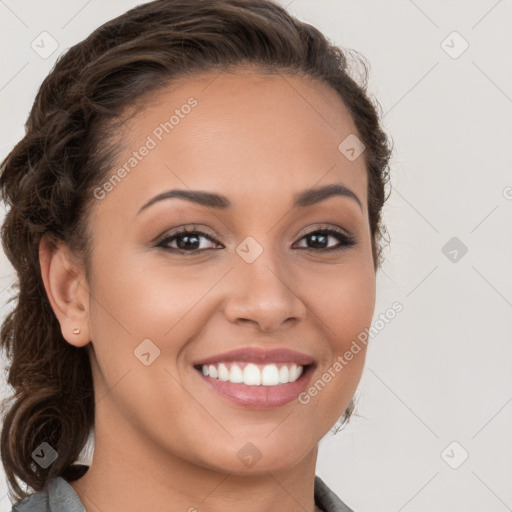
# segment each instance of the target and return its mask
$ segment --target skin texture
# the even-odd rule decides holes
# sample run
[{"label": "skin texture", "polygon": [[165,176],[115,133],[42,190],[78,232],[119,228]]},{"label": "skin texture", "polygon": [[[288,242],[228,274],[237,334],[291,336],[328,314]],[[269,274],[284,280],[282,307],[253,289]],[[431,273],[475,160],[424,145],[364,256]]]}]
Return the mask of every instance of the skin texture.
[{"label": "skin texture", "polygon": [[[192,96],[199,102],[104,198],[95,202],[90,218],[93,247],[90,282],[80,264],[74,264],[64,243],[53,251],[44,237],[40,247],[41,267],[46,290],[67,342],[90,349],[96,400],[94,459],[87,474],[72,484],[88,511],[193,510],[217,512],[277,510],[314,512],[313,489],[318,443],[341,415],[357,388],[364,365],[365,347],[306,406],[296,401],[275,409],[257,410],[235,405],[210,390],[191,362],[239,347],[288,348],[313,356],[317,364],[311,383],[316,381],[371,323],[375,304],[375,274],[367,207],[367,177],[363,156],[351,162],[337,149],[341,141],[357,131],[346,107],[328,86],[300,76],[268,75],[241,68],[236,73],[206,74],[171,84],[153,95],[149,104],[126,123],[117,165],[121,166],[155,129]],[[227,196],[233,205],[227,210],[210,209],[179,198],[160,201],[137,214],[139,207],[158,193],[175,188],[215,192]],[[176,254],[155,244],[174,229],[185,225],[206,232],[214,241],[201,237],[198,254]],[[350,198],[335,195],[308,208],[292,209],[293,195],[314,187],[340,183],[351,189],[362,202],[362,209]],[[317,248],[305,234],[313,228],[337,227],[356,237],[356,246],[330,252]],[[264,250],[250,265],[236,253],[236,247],[250,235]],[[161,354],[147,367],[133,353],[143,339],[151,339]],[[236,453],[249,441],[261,452],[261,459],[251,468],[243,466]],[[340,241],[331,235],[325,246],[338,246]]]}]

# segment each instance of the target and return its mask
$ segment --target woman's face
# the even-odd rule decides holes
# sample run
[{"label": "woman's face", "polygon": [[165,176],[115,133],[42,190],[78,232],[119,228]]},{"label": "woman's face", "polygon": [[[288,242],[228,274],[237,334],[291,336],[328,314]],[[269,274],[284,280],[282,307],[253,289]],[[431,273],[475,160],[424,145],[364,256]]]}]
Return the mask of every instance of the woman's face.
[{"label": "woman's face", "polygon": [[[332,370],[360,333],[371,324],[375,301],[375,275],[367,206],[367,177],[363,154],[357,159],[341,142],[358,133],[347,109],[328,87],[301,77],[256,75],[249,71],[243,74],[209,74],[177,83],[157,93],[150,104],[127,122],[112,182],[95,191],[96,199],[90,219],[93,246],[88,321],[97,405],[96,434],[118,445],[142,446],[160,460],[175,456],[203,467],[246,473],[290,468],[306,457],[340,417],[357,388],[365,358],[364,346],[341,370]],[[270,384],[293,374],[294,354],[267,354],[277,348],[296,352],[311,361],[295,383]],[[245,379],[263,378],[268,385],[225,382],[196,364],[215,359],[212,365],[224,376],[223,362],[231,378],[240,380],[249,364]],[[303,193],[332,185],[347,188],[352,192],[303,196],[301,205],[293,204]],[[153,199],[174,190],[181,190],[181,196]],[[231,359],[221,354],[235,350],[243,351]],[[316,394],[304,395],[320,379]],[[186,228],[193,233],[171,237]],[[351,246],[342,233],[356,241]],[[256,352],[268,359],[255,360]]]}]

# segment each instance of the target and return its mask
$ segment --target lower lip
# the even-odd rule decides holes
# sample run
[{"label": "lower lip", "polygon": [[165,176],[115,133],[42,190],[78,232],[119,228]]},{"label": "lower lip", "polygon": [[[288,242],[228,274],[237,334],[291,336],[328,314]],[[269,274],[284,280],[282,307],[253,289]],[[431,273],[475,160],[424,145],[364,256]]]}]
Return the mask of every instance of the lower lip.
[{"label": "lower lip", "polygon": [[305,390],[309,383],[314,369],[314,365],[307,365],[298,379],[294,382],[272,386],[265,386],[261,385],[253,386],[248,386],[244,384],[235,383],[205,376],[201,371],[194,369],[199,375],[205,383],[219,395],[238,405],[249,408],[260,409],[266,409],[280,407],[298,399],[298,395]]}]

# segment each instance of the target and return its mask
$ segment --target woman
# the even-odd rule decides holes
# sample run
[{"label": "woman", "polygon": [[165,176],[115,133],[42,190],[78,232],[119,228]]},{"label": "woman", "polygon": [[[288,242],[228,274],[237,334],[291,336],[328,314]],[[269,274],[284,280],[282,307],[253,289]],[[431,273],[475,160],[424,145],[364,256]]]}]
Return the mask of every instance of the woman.
[{"label": "woman", "polygon": [[[391,149],[371,99],[349,75],[346,57],[316,29],[291,17],[281,6],[266,0],[158,0],[135,8],[105,24],[62,56],[39,90],[22,139],[3,162],[0,185],[9,210],[2,231],[4,249],[19,276],[19,292],[14,310],[4,320],[1,341],[11,362],[8,381],[16,393],[5,407],[1,440],[2,460],[18,511],[215,510],[351,511],[315,473],[319,440],[336,424],[346,424],[354,408],[353,398],[364,364],[366,345],[351,353],[355,339],[370,326],[374,310],[376,273],[381,263],[382,215]],[[92,433],[95,451],[90,465],[75,464]],[[23,491],[16,478],[36,491],[30,495]]]}]

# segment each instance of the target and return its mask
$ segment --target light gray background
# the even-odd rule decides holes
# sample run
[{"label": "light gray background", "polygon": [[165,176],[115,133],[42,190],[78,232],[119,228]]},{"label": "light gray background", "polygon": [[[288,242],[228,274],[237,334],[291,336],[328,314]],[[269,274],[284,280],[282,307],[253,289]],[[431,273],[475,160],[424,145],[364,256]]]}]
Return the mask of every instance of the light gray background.
[{"label": "light gray background", "polygon": [[[375,318],[398,300],[405,309],[371,340],[365,370],[357,393],[359,417],[353,417],[348,427],[336,436],[328,435],[321,441],[317,472],[339,496],[358,512],[430,512],[434,510],[500,512],[512,509],[512,269],[512,174],[511,170],[512,110],[512,2],[508,0],[450,1],[282,0],[291,13],[319,28],[336,43],[363,53],[371,63],[370,90],[377,96],[385,113],[384,126],[396,142],[392,168],[393,192],[384,212],[392,243],[379,278]],[[97,26],[140,2],[129,0],[104,1],[96,0],[48,1],[0,0],[1,54],[0,98],[1,112],[0,157],[4,157],[20,137],[37,88],[63,50],[86,37]],[[2,317],[7,311],[6,301],[14,275],[5,255],[0,252],[0,282]],[[44,60],[30,46],[42,31],[48,31],[60,46],[53,55]],[[466,255],[444,254],[442,248],[454,236],[468,248]],[[0,478],[0,512],[10,510],[4,478]],[[449,466],[459,464],[466,451],[469,456],[456,470]],[[465,40],[470,46],[460,56]]]}]

